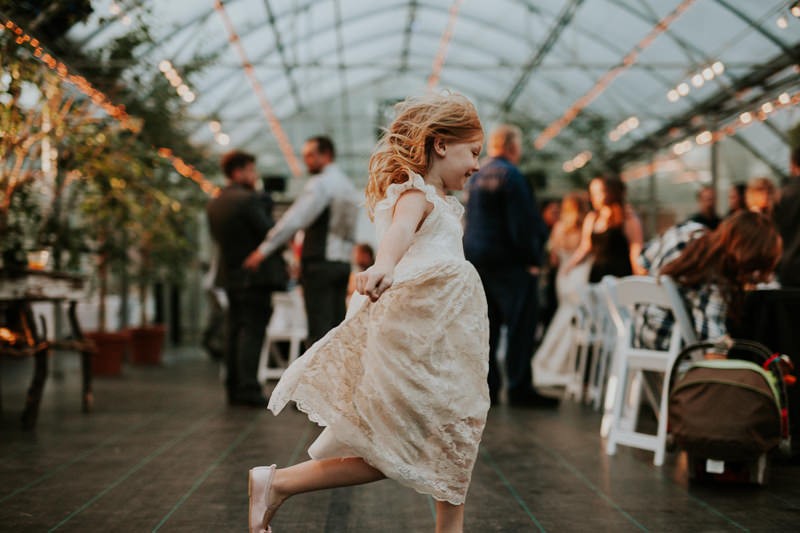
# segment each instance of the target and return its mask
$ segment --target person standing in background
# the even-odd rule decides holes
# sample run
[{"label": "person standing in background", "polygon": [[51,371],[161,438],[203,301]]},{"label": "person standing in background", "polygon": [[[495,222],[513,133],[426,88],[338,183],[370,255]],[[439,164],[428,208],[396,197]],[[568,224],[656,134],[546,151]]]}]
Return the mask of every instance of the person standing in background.
[{"label": "person standing in background", "polygon": [[468,196],[465,219],[464,248],[466,259],[475,265],[483,283],[487,298],[490,329],[490,350],[488,384],[492,404],[499,403],[502,377],[497,360],[501,326],[507,327],[507,349],[505,361],[507,398],[512,405],[553,406],[558,402],[538,395],[533,389],[531,365],[537,320],[538,294],[538,270],[541,264],[547,233],[547,229],[537,207],[534,194],[526,179],[517,168],[522,152],[522,135],[520,129],[511,125],[499,125],[489,135],[487,151],[490,159],[480,170],[471,177],[467,185]]},{"label": "person standing in background", "polygon": [[245,152],[233,151],[223,155],[221,166],[228,183],[217,196],[207,204],[207,215],[212,237],[219,248],[219,256],[217,277],[219,286],[224,287],[228,302],[225,360],[226,368],[226,389],[229,404],[267,407],[267,400],[257,379],[257,370],[267,324],[272,312],[271,304],[270,263],[264,262],[258,269],[250,271],[243,268],[243,263],[248,254],[255,249],[274,223],[271,217],[271,204],[265,205],[267,199],[255,190],[256,177],[255,157]]},{"label": "person standing in background", "polygon": [[712,230],[716,229],[721,220],[716,211],[716,194],[713,186],[703,186],[697,193],[696,197],[698,204],[698,212],[689,217],[689,220],[696,222],[703,225]]},{"label": "person standing in background", "polygon": [[774,220],[783,240],[784,250],[777,271],[779,280],[783,286],[800,288],[800,148],[796,148],[791,152],[790,167],[790,177],[787,183],[781,189],[779,199],[774,209]]},{"label": "person standing in background", "polygon": [[303,148],[303,158],[311,177],[303,192],[277,223],[264,240],[246,259],[245,267],[255,269],[265,259],[290,240],[298,230],[305,230],[301,259],[300,282],[302,286],[308,323],[308,345],[313,344],[344,319],[346,311],[346,296],[351,267],[350,263],[355,237],[358,212],[359,195],[352,183],[335,163],[335,148],[333,143],[326,135],[309,138]]}]

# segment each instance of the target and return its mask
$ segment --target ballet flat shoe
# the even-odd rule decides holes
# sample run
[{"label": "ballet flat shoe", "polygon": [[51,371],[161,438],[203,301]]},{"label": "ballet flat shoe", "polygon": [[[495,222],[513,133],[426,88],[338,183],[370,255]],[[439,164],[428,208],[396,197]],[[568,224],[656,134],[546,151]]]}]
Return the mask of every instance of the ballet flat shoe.
[{"label": "ballet flat shoe", "polygon": [[265,514],[269,506],[268,496],[276,468],[274,464],[270,466],[256,467],[249,470],[248,490],[249,498],[249,529],[250,533],[272,533],[270,526],[263,523]]}]

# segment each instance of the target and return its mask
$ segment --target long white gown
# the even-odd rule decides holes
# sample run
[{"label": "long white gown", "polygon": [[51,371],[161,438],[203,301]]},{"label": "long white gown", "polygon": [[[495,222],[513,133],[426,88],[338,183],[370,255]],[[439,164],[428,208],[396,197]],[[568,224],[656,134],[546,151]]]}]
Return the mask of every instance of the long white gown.
[{"label": "long white gown", "polygon": [[559,268],[556,279],[556,291],[559,303],[557,310],[550,323],[543,339],[532,360],[533,384],[542,394],[560,395],[558,388],[566,385],[573,372],[570,366],[569,356],[572,340],[571,323],[577,309],[581,289],[587,285],[592,262],[588,259],[576,266],[568,273],[564,273],[563,265],[567,263],[571,254],[567,252],[559,252]]},{"label": "long white gown", "polygon": [[362,299],[362,304],[286,370],[271,396],[269,407],[276,415],[291,400],[314,421],[326,428],[308,451],[314,459],[357,455],[389,477],[439,500],[457,505],[464,503],[490,403],[487,383],[489,335],[486,299],[478,273],[463,257],[461,217],[465,208],[454,198],[442,198],[418,175],[412,174],[407,182],[390,186],[386,198],[375,207],[375,222],[379,240],[390,225],[394,205],[401,193],[411,188],[422,190],[433,207],[394,272],[394,284],[375,303]]}]

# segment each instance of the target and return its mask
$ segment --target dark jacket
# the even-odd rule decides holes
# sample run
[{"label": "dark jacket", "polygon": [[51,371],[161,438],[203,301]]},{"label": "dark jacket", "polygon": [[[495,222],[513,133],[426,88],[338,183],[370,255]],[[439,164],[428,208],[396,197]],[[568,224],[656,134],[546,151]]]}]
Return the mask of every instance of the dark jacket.
[{"label": "dark jacket", "polygon": [[778,276],[782,286],[800,287],[800,177],[796,177],[782,188],[779,201],[774,208],[774,220],[783,240],[783,254],[778,269]]},{"label": "dark jacket", "polygon": [[275,261],[282,263],[279,252],[272,255],[277,259],[262,261],[259,269],[253,273],[241,267],[247,256],[257,248],[274,224],[272,217],[272,201],[267,194],[259,193],[235,183],[225,187],[216,198],[212,199],[207,205],[207,215],[212,237],[218,246],[220,256],[219,260],[218,285],[231,289],[258,287],[280,288],[280,277],[286,273],[275,270],[280,267]]},{"label": "dark jacket", "polygon": [[502,268],[515,267],[524,268],[541,264],[543,248],[547,238],[547,228],[537,208],[533,191],[525,178],[513,164],[503,158],[493,158],[471,177],[467,185],[468,197],[465,218],[464,247],[466,259],[479,268]]}]

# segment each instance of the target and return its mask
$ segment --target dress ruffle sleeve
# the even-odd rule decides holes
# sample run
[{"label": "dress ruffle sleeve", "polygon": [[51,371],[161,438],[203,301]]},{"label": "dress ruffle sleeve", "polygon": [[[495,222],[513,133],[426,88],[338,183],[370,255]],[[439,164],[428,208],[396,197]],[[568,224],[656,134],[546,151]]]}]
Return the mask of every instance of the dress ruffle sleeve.
[{"label": "dress ruffle sleeve", "polygon": [[439,199],[435,188],[425,182],[422,176],[412,171],[408,171],[409,177],[407,181],[400,183],[393,183],[387,188],[385,197],[374,206],[375,217],[387,214],[391,217],[395,205],[400,196],[405,192],[412,189],[421,190],[425,195],[427,200],[436,206],[436,200]]}]

